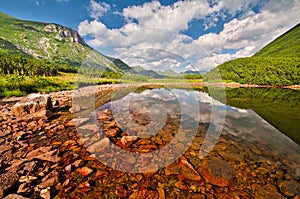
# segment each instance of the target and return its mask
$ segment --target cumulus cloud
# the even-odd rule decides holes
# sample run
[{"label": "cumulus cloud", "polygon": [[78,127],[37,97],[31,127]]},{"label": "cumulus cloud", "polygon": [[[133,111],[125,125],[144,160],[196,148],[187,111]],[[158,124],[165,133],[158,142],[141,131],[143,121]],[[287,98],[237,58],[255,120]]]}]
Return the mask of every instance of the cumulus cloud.
[{"label": "cumulus cloud", "polygon": [[[90,3],[90,15],[95,20],[81,22],[78,27],[79,33],[84,36],[89,35],[91,39],[87,43],[100,50],[111,46],[115,49],[110,55],[121,58],[130,65],[142,65],[147,68],[156,67],[169,67],[181,70],[188,66],[196,67],[199,69],[210,69],[228,60],[240,57],[251,56],[265,45],[298,23],[300,2],[296,0],[284,1],[286,0],[271,0],[260,4],[258,0],[232,0],[208,1],[204,0],[192,1],[178,1],[171,5],[161,5],[159,1],[148,2],[141,5],[131,6],[123,9],[120,14],[125,19],[123,27],[111,29],[106,26],[99,18],[112,9],[108,4],[91,0]],[[196,20],[200,20],[204,21],[204,25],[203,29],[215,26],[218,21],[238,14],[238,16],[224,24],[223,30],[218,33],[209,33],[199,36],[195,40],[182,32],[189,30],[191,23]],[[252,11],[252,8],[257,5],[261,6],[259,12]],[[231,49],[234,53],[224,53],[223,49]],[[174,55],[178,55],[179,59],[174,59]],[[156,54],[152,53],[153,49],[156,49]],[[166,51],[169,56],[164,56]]]},{"label": "cumulus cloud", "polygon": [[97,19],[101,17],[107,13],[110,9],[110,5],[104,2],[96,2],[95,0],[91,0],[90,3],[89,8],[90,16],[95,19]]}]

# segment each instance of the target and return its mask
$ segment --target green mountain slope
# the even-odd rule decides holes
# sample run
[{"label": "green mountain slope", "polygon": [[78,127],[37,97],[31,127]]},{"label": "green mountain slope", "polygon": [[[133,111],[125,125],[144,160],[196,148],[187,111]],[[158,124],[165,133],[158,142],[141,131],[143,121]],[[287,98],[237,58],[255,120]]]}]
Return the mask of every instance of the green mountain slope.
[{"label": "green mountain slope", "polygon": [[[300,84],[300,26],[299,24],[266,46],[253,56],[246,58],[241,58],[223,63],[203,76],[208,81],[233,81],[241,83],[264,85],[271,85],[278,86]],[[220,73],[223,79],[219,79],[218,73]]]},{"label": "green mountain slope", "polygon": [[23,56],[52,61],[58,64],[66,64],[72,66],[78,67],[90,57],[88,57],[92,52],[93,57],[97,56],[97,66],[101,69],[106,69],[116,72],[124,72],[131,69],[131,68],[120,60],[105,56],[95,51],[85,43],[85,42],[75,30],[56,24],[52,24],[37,22],[22,20],[13,17],[0,12],[0,53],[14,54],[18,54]]},{"label": "green mountain slope", "polygon": [[299,24],[294,27],[282,35],[256,53],[254,56],[267,57],[265,56],[274,57],[299,57],[300,53],[300,24]]},{"label": "green mountain slope", "polygon": [[163,71],[158,70],[160,71],[155,71],[160,75],[170,77],[177,77],[181,75],[179,74],[173,70],[171,69],[167,69],[169,70]]},{"label": "green mountain slope", "polygon": [[132,71],[130,71],[131,73],[136,74],[142,75],[147,77],[158,78],[162,78],[166,77],[166,76],[158,74],[158,73],[153,70],[149,70],[142,68],[144,67],[139,66],[135,66]]}]

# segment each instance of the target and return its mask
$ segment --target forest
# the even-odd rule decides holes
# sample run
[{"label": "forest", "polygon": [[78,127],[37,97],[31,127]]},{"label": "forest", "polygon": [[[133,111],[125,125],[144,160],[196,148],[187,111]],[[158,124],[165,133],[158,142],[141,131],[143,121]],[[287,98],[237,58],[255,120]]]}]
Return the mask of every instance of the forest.
[{"label": "forest", "polygon": [[[263,57],[250,57],[248,58],[241,58],[234,60],[226,62],[222,64],[205,75],[204,78],[209,81],[231,81],[246,84],[268,85],[279,86],[300,84],[300,58],[285,58]],[[222,76],[222,80],[220,80],[218,73]]]}]

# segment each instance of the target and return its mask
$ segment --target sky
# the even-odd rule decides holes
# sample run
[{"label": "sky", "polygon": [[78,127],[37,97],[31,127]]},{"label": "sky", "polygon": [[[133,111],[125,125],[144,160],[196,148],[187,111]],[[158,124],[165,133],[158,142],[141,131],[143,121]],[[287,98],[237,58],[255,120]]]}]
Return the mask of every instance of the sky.
[{"label": "sky", "polygon": [[77,30],[87,43],[101,53],[121,59],[130,66],[141,66],[145,68],[164,71],[170,69],[180,72],[187,70],[209,70],[226,61],[237,58],[251,56],[267,44],[300,22],[300,0],[206,0],[182,1],[166,0],[162,1],[140,0],[116,0],[112,1],[84,0],[1,0],[0,11],[22,19],[61,24]]}]

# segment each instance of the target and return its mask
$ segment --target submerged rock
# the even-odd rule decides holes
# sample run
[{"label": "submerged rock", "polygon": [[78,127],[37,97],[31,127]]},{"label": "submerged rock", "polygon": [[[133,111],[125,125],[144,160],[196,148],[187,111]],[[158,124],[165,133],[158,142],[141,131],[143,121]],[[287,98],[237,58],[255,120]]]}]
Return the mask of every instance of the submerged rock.
[{"label": "submerged rock", "polygon": [[233,167],[225,161],[220,159],[214,158],[214,159],[204,162],[198,169],[199,173],[203,176],[206,181],[214,185],[221,186],[219,187],[224,187],[232,185],[234,181],[235,177],[235,171]]}]

